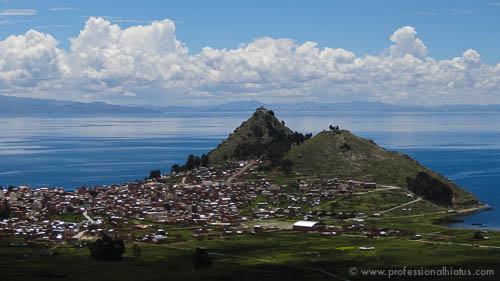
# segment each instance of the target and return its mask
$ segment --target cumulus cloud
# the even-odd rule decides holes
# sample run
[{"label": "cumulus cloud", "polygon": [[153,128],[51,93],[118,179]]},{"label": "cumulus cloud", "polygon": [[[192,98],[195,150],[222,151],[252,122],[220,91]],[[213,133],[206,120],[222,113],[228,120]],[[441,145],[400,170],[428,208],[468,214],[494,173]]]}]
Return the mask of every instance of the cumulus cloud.
[{"label": "cumulus cloud", "polygon": [[147,81],[168,81],[179,69],[179,62],[186,59],[188,49],[175,38],[175,25],[171,20],[156,21],[146,26],[139,25],[122,30],[118,25],[114,25],[102,18],[90,18],[77,38],[71,38],[71,55],[72,69],[78,70],[78,75],[82,78],[105,81],[118,79],[122,80],[132,78]]},{"label": "cumulus cloud", "polygon": [[24,35],[14,36],[10,36],[3,41],[0,41],[0,87],[7,88],[11,86],[30,87],[34,87],[42,83],[50,82],[50,80],[59,78],[64,70],[64,56],[62,51],[57,48],[58,42],[52,36],[31,30]]},{"label": "cumulus cloud", "polygon": [[187,46],[176,38],[174,23],[168,19],[123,29],[103,18],[90,17],[77,37],[71,39],[70,51],[66,52],[57,47],[57,42],[52,36],[32,30],[23,35],[11,36],[0,42],[0,91],[12,94],[22,92],[28,95],[80,100],[102,100],[120,103],[124,99],[145,103],[166,104],[188,103],[194,98],[200,102],[215,103],[232,100],[259,99],[266,101],[287,100],[337,101],[354,100],[365,100],[398,103],[438,104],[443,103],[486,103],[497,102],[500,88],[500,65],[492,66],[483,63],[475,50],[466,50],[460,57],[438,61],[428,56],[428,49],[411,26],[405,26],[395,31],[390,38],[389,54],[358,56],[352,52],[341,48],[320,47],[314,42],[299,43],[287,38],[258,38],[235,49],[218,49],[206,47],[196,54],[190,54]]},{"label": "cumulus cloud", "polygon": [[421,40],[417,38],[415,38],[416,32],[414,28],[410,26],[406,26],[396,30],[389,40],[397,44],[390,47],[391,55],[395,57],[403,57],[408,54],[420,58],[422,58],[426,56],[428,52],[427,48]]}]

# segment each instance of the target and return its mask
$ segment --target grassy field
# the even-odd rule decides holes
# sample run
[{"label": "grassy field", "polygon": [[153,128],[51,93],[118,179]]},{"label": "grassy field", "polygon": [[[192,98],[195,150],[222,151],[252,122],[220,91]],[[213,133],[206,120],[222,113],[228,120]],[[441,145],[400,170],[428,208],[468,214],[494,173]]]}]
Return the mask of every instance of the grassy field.
[{"label": "grassy field", "polygon": [[[10,242],[22,243],[22,241],[10,239],[0,239],[0,253],[2,258],[0,262],[1,280],[190,280],[339,280],[332,275],[354,280],[376,280],[385,278],[354,276],[350,276],[348,268],[355,267],[362,269],[399,269],[405,267],[418,269],[422,267],[429,269],[444,266],[467,269],[489,269],[500,270],[500,249],[471,247],[472,242],[467,239],[473,236],[474,231],[454,229],[437,225],[429,226],[429,222],[440,215],[429,215],[410,219],[396,218],[373,219],[380,226],[409,228],[424,235],[423,240],[434,240],[439,242],[431,243],[390,237],[386,238],[370,238],[348,234],[329,237],[325,237],[318,233],[306,233],[290,231],[253,235],[227,236],[222,240],[218,238],[200,241],[190,239],[186,241],[160,245],[139,243],[142,249],[142,255],[138,258],[132,258],[131,243],[127,244],[125,259],[119,262],[98,262],[90,259],[88,248],[75,248],[68,244],[52,250],[59,254],[52,256],[41,256],[41,253],[53,246],[48,244],[39,244],[23,246],[11,246]],[[194,266],[192,257],[196,247],[208,247],[214,264],[197,270]],[[500,234],[496,232],[490,232],[491,241],[478,242],[482,245],[499,246]],[[359,246],[376,247],[375,251],[358,251]],[[494,280],[499,279],[492,276],[483,280]],[[451,280],[447,277],[435,280]],[[473,278],[469,280],[482,280]]]},{"label": "grassy field", "polygon": [[[326,236],[316,232],[307,233],[288,230],[264,234],[217,235],[199,240],[192,236],[200,226],[175,226],[136,220],[117,225],[115,230],[123,235],[133,234],[137,237],[153,233],[159,228],[178,236],[165,244],[158,245],[134,242],[142,247],[141,257],[133,257],[132,243],[127,243],[124,261],[100,262],[90,259],[89,248],[76,248],[69,244],[34,243],[24,244],[23,239],[0,238],[0,280],[121,280],[311,280],[387,280],[387,276],[364,276],[361,270],[370,269],[399,270],[404,269],[439,269],[443,266],[450,268],[472,270],[485,269],[500,273],[500,232],[490,231],[482,234],[490,239],[478,241],[472,239],[478,230],[456,229],[434,223],[448,217],[447,210],[426,201],[406,197],[407,191],[396,189],[371,192],[361,189],[351,195],[345,194],[333,200],[326,200],[316,207],[295,203],[305,212],[311,211],[365,213],[364,220],[367,229],[401,231],[401,235],[369,238],[366,233],[356,230],[332,236]],[[193,258],[196,247],[208,248],[213,265],[198,268],[194,266]],[[428,276],[411,280],[498,280],[497,276],[469,276],[465,277],[449,276]],[[294,220],[287,219],[246,222],[249,227],[255,224],[278,225],[283,229],[301,217],[300,212]],[[353,220],[338,221],[332,217],[325,217],[323,222],[339,227],[353,224]],[[246,211],[258,208],[258,202],[271,202],[262,196],[247,206]],[[67,215],[53,218],[68,221],[77,221],[83,218]],[[133,224],[146,224],[152,226],[147,229],[132,229]],[[375,251],[360,251],[358,247],[375,247]],[[409,276],[391,277],[391,280],[406,280]],[[210,227],[212,233],[220,233],[220,227]],[[374,212],[381,212],[381,217],[370,217]],[[353,267],[357,268],[356,276],[350,273]],[[276,204],[286,206],[291,202],[285,201]],[[41,255],[49,251],[55,254],[51,256]],[[415,241],[415,234],[420,234],[421,238]]]},{"label": "grassy field", "polygon": [[82,214],[78,213],[77,213],[67,212],[69,213],[53,215],[48,219],[53,220],[60,220],[66,222],[80,222],[83,220],[85,220],[85,218]]},{"label": "grassy field", "polygon": [[369,214],[386,210],[400,205],[412,201],[413,199],[407,197],[406,192],[398,190],[388,190],[390,191],[385,191],[351,195],[348,199],[336,200],[336,204],[323,205],[321,209],[325,211],[342,212],[363,212]]}]

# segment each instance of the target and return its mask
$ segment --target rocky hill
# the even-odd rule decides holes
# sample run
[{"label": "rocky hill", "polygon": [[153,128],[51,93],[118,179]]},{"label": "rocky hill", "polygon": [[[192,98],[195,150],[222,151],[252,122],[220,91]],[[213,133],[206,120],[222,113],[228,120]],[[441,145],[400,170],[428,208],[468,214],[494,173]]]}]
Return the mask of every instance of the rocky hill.
[{"label": "rocky hill", "polygon": [[[215,149],[208,153],[210,165],[217,165],[229,160],[249,159],[250,158],[263,156],[268,152],[272,152],[271,146],[276,146],[284,141],[293,138],[294,132],[288,128],[274,116],[274,112],[266,109],[262,107],[256,110],[253,114],[251,118],[244,122]],[[289,147],[284,152],[288,151]]]}]

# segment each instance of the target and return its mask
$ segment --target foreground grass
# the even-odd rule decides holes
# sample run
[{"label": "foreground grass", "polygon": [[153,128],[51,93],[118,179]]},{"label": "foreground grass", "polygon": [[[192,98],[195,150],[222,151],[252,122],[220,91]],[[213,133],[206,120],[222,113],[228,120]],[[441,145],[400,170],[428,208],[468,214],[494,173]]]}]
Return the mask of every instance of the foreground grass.
[{"label": "foreground grass", "polygon": [[[11,246],[12,240],[0,239],[0,253],[2,257],[0,264],[2,280],[52,280],[56,279],[77,280],[313,280],[336,280],[331,276],[319,270],[354,280],[364,280],[368,277],[349,276],[348,268],[373,269],[426,268],[438,268],[442,266],[469,269],[494,269],[500,272],[500,249],[474,247],[452,244],[427,243],[391,238],[370,238],[344,235],[325,238],[318,233],[305,233],[289,231],[269,234],[255,235],[231,236],[222,240],[218,239],[198,241],[192,240],[161,245],[153,245],[141,243],[142,253],[141,258],[132,258],[131,244],[127,244],[125,260],[120,262],[97,262],[89,258],[89,250],[85,248],[75,248],[65,245],[55,250],[59,255],[42,257],[40,253],[51,245]],[[196,247],[207,247],[212,254],[214,265],[195,270],[192,260],[193,252]],[[463,242],[470,233],[464,230],[457,230],[449,241],[454,243]],[[374,246],[377,250],[365,252],[357,250],[361,246]],[[395,219],[391,222],[387,220],[378,223],[395,226],[403,222]],[[451,229],[441,226],[433,226],[432,233]],[[500,239],[499,235],[492,232],[490,236]],[[483,280],[497,280],[494,276]],[[378,277],[369,277],[371,281]]]}]

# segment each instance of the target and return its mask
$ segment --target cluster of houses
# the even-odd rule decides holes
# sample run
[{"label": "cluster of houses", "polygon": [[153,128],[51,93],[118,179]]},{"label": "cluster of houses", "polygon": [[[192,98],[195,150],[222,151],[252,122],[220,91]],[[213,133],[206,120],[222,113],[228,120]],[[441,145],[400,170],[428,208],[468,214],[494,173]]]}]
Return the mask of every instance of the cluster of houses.
[{"label": "cluster of houses", "polygon": [[[127,225],[141,226],[150,223],[157,225],[179,225],[224,226],[223,231],[228,231],[226,226],[237,225],[253,220],[263,220],[281,218],[295,219],[302,218],[307,214],[306,210],[342,194],[352,193],[361,183],[331,179],[312,181],[298,181],[293,185],[278,185],[267,182],[265,174],[257,170],[258,163],[252,166],[249,162],[241,161],[229,164],[222,169],[201,167],[188,172],[176,173],[149,180],[88,188],[84,187],[73,190],[66,190],[62,188],[42,188],[32,189],[27,186],[11,187],[7,190],[0,190],[0,209],[9,209],[9,216],[0,220],[0,235],[25,237],[27,240],[62,241],[93,237],[103,230],[111,231]],[[324,229],[322,224],[307,221],[292,225],[294,229],[319,231]],[[156,232],[141,238],[155,242],[161,241],[169,235],[157,230]],[[369,183],[364,188],[376,188],[375,183]],[[305,217],[310,221],[315,216]]]}]

